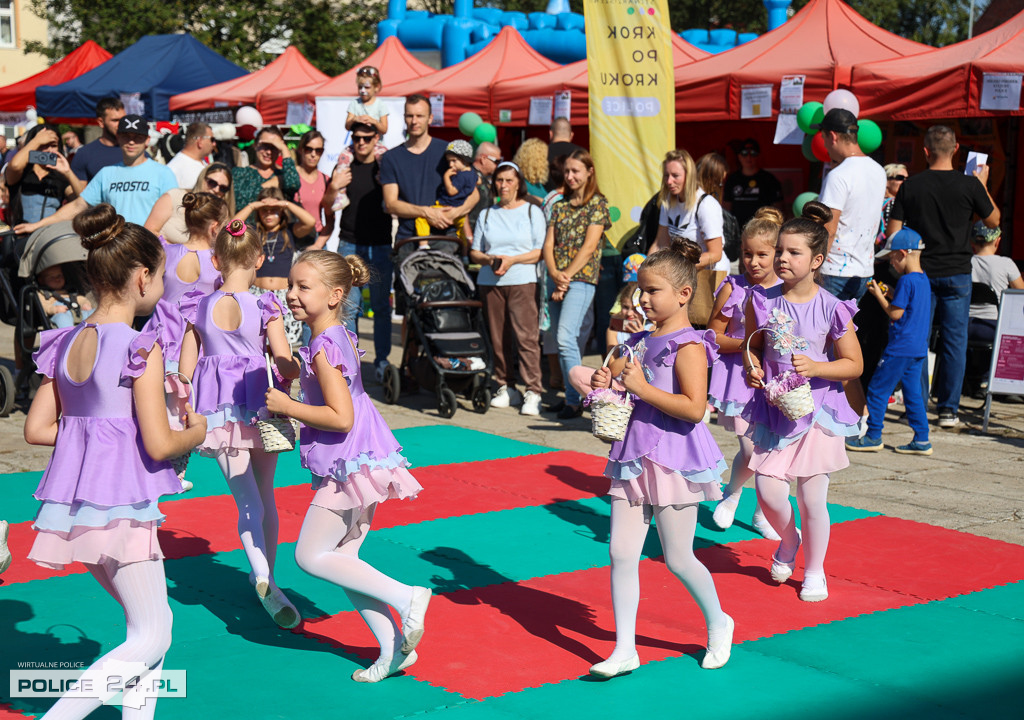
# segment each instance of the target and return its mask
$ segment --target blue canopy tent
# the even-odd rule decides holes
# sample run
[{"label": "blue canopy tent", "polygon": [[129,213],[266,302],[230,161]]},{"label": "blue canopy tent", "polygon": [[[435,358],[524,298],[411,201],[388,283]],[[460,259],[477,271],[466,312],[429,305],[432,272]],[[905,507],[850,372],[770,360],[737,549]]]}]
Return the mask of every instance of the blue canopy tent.
[{"label": "blue canopy tent", "polygon": [[150,120],[170,120],[168,100],[172,96],[244,76],[248,71],[227,60],[188,34],[146,36],[102,65],[68,82],[54,86],[42,86],[36,89],[37,113],[47,118],[95,117],[95,104],[104,97],[118,97],[123,93],[140,93],[145,105],[145,116]]}]

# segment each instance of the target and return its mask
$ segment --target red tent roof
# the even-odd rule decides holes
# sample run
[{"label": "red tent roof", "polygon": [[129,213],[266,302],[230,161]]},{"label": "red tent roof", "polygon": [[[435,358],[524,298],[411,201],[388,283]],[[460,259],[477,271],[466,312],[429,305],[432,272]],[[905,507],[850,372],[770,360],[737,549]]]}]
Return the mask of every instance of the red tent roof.
[{"label": "red tent roof", "polygon": [[1021,72],[1024,67],[1024,11],[1005,23],[977,37],[919,55],[892,60],[859,64],[853,68],[852,89],[861,102],[861,114],[896,119],[953,118],[1002,115],[1023,115],[1024,109],[1005,111],[981,110],[979,104],[984,73]]},{"label": "red tent roof", "polygon": [[404,96],[415,93],[443,93],[445,97],[444,126],[456,126],[458,119],[465,112],[475,112],[485,119],[495,116],[496,110],[492,111],[492,90],[507,80],[547,72],[562,66],[544,57],[531,48],[513,27],[505,27],[488,45],[467,60],[426,76],[387,87],[388,95]]},{"label": "red tent roof", "polygon": [[372,53],[361,62],[339,76],[300,88],[294,88],[289,91],[273,91],[263,94],[266,100],[297,101],[303,99],[313,104],[316,97],[356,96],[356,74],[359,68],[368,65],[375,67],[379,70],[383,84],[381,95],[391,95],[390,86],[408,80],[435,73],[436,69],[422,62],[409,52],[396,37],[389,37]]},{"label": "red tent roof", "polygon": [[88,40],[59,61],[41,72],[0,89],[0,112],[23,112],[30,106],[36,106],[35,89],[40,86],[62,84],[87,72],[110,59],[113,56],[92,40]]},{"label": "red tent roof", "polygon": [[745,44],[681,68],[676,74],[676,101],[677,121],[740,120],[741,85],[775,84],[774,110],[778,111],[778,88],[783,75],[805,74],[804,100],[822,100],[827,93],[841,86],[849,86],[853,64],[912,55],[931,50],[929,46],[910,41],[873,25],[841,0],[812,0],[804,8],[782,26]]},{"label": "red tent roof", "polygon": [[[587,119],[589,110],[588,60],[584,59],[538,75],[524,77],[500,83],[493,91],[493,113],[491,121],[497,124],[500,110],[512,110],[512,120],[505,125],[523,126],[527,124],[531,96],[549,96],[563,90],[571,90],[571,117],[580,120]],[[710,55],[673,33],[672,38],[674,68],[678,69]]]},{"label": "red tent roof", "polygon": [[209,109],[214,107],[252,105],[258,108],[266,124],[284,123],[286,116],[287,102],[279,100],[268,102],[262,96],[270,90],[287,90],[325,81],[330,77],[316,69],[294,46],[288,46],[281,56],[262,69],[244,76],[193,91],[176,95],[170,98],[169,105],[171,111]]}]

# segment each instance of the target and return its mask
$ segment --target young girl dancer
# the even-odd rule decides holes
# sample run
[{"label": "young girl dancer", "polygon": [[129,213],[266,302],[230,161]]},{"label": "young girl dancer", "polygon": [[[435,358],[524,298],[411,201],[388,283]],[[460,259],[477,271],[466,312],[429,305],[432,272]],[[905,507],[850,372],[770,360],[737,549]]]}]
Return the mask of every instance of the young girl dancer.
[{"label": "young girl dancer", "polygon": [[624,441],[613,443],[605,473],[611,480],[611,583],[617,642],[610,658],[589,668],[592,675],[609,678],[636,669],[640,665],[635,646],[635,624],[640,594],[638,573],[640,557],[652,514],[656,521],[668,569],[682,581],[700,608],[708,629],[708,649],[701,666],[707,669],[721,668],[730,658],[734,621],[722,611],[711,574],[692,552],[699,502],[720,498],[719,479],[726,466],[722,454],[702,420],[707,400],[707,369],[717,358],[712,332],[694,330],[688,319],[688,304],[692,296],[701,249],[694,242],[676,240],[669,249],[650,254],[639,269],[640,306],[656,329],[635,334],[627,344],[633,350],[634,361],[627,356],[595,371],[590,381],[593,388],[609,388],[613,377],[621,373],[623,384],[636,400]]},{"label": "young girl dancer", "polygon": [[[378,504],[388,499],[413,497],[422,489],[406,468],[409,464],[400,454],[401,447],[363,389],[355,335],[345,329],[338,319],[348,292],[369,282],[368,268],[358,256],[316,250],[303,253],[291,270],[288,302],[295,316],[311,327],[311,343],[299,351],[305,367],[300,381],[305,402],[298,402],[277,389],[268,389],[266,403],[270,411],[289,415],[302,422],[301,464],[312,472],[315,494],[303,523],[295,550],[297,564],[307,572],[341,586],[380,644],[380,657],[369,668],[356,670],[351,677],[358,682],[377,682],[417,662],[414,650],[423,634],[424,616],[432,593],[428,588],[405,585],[387,576],[358,557]],[[397,626],[388,606],[399,611],[402,628]]]},{"label": "young girl dancer", "polygon": [[[727,276],[720,286],[708,328],[715,331],[721,361],[713,366],[709,390],[711,404],[718,410],[719,424],[738,435],[739,449],[731,465],[731,479],[724,492],[724,499],[718,503],[713,516],[714,523],[723,530],[731,527],[744,484],[754,473],[747,467],[753,451],[752,441],[745,437],[748,426],[740,415],[754,391],[746,382],[742,357],[745,334],[745,312],[749,291],[752,286],[771,287],[779,282],[774,270],[775,247],[783,217],[778,209],[769,206],[760,209],[744,228],[741,241],[741,258],[744,274]],[[759,505],[755,504],[752,525],[765,538],[777,541],[781,539],[766,520]]]},{"label": "young girl dancer", "polygon": [[188,326],[182,345],[180,371],[195,382],[197,411],[207,416],[209,429],[199,453],[216,458],[238,507],[238,532],[252,571],[250,579],[264,608],[280,627],[294,628],[302,618],[274,581],[273,573],[277,551],[278,517],[272,486],[278,455],[264,452],[255,423],[268,387],[264,353],[268,343],[282,377],[297,378],[299,369],[291,354],[282,321],[284,311],[275,295],[270,291],[258,298],[247,292],[263,259],[260,234],[239,220],[232,220],[216,239],[213,261],[224,277],[222,287],[208,295],[200,291],[187,292],[179,306]]},{"label": "young girl dancer", "polygon": [[[791,576],[802,540],[805,553],[805,572],[800,598],[811,603],[828,598],[824,566],[830,528],[826,501],[830,473],[848,466],[844,437],[856,435],[859,416],[849,406],[840,382],[861,376],[863,361],[851,318],[858,311],[855,301],[842,302],[815,283],[814,274],[823,262],[828,239],[826,225],[832,212],[818,201],[805,204],[803,217],[788,221],[781,228],[775,256],[775,271],[782,283],[771,288],[753,287],[746,312],[747,336],[764,327],[771,332],[756,334],[751,343],[752,350],[760,347],[761,358],[753,357],[752,364],[743,355],[749,383],[757,388],[789,369],[808,379],[814,402],[814,412],[793,422],[767,400],[765,392],[756,392],[741,415],[750,424],[747,435],[755,444],[749,467],[754,471],[758,496],[765,516],[782,540],[771,561],[771,578],[781,584]],[[796,480],[803,535],[798,532],[789,498],[789,481]]]},{"label": "young girl dancer", "polygon": [[[162,292],[164,253],[156,237],[140,226],[126,222],[108,204],[100,204],[81,213],[72,223],[88,252],[85,271],[98,296],[98,308],[86,324],[42,333],[35,359],[38,371],[45,376],[26,418],[25,438],[28,443],[54,446],[54,451],[34,496],[43,501],[34,523],[37,536],[28,558],[45,567],[57,569],[80,561],[123,608],[128,631],[126,641],[96,661],[83,677],[97,687],[105,688],[110,662],[141,664],[158,674],[170,643],[172,620],[157,529],[163,519],[156,499],[182,490],[168,459],[187,452],[205,436],[206,420],[188,408],[182,432],[170,430],[163,400],[164,364],[156,332],[137,332],[130,327],[135,316],[149,314]],[[110,698],[64,696],[45,715],[52,720],[85,717]],[[150,699],[139,710],[123,707],[124,718],[153,718],[155,699]]]}]

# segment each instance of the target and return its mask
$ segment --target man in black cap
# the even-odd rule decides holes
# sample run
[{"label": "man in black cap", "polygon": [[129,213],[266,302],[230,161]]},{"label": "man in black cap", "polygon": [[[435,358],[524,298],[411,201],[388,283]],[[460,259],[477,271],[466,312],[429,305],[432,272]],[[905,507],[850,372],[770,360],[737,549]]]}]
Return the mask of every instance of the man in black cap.
[{"label": "man in black cap", "polygon": [[780,182],[775,176],[761,168],[759,159],[760,149],[758,142],[753,137],[743,140],[736,152],[739,160],[741,170],[729,174],[726,178],[723,190],[723,208],[734,215],[742,228],[760,207],[774,205],[781,210],[782,192]]}]

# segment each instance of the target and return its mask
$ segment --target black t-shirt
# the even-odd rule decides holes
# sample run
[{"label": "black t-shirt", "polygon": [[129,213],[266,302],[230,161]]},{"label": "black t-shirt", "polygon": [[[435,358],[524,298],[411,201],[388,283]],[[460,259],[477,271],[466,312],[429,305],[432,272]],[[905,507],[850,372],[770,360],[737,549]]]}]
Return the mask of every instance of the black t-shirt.
[{"label": "black t-shirt", "polygon": [[972,273],[971,233],[973,216],[988,217],[994,209],[983,185],[978,179],[955,170],[933,170],[929,169],[908,178],[901,186],[893,203],[890,219],[900,221],[920,234],[925,244],[921,259],[922,268],[928,277],[945,277]]},{"label": "black t-shirt", "polygon": [[732,213],[742,227],[751,219],[759,208],[777,203],[782,200],[782,193],[781,184],[775,176],[763,169],[759,169],[753,176],[746,176],[740,171],[733,172],[727,176],[723,190],[723,201],[732,203]]},{"label": "black t-shirt", "polygon": [[[566,141],[551,142],[548,146],[548,160],[549,164],[556,158],[563,155],[566,156],[570,155],[577,150],[585,149],[574,143]],[[550,180],[544,186],[549,192],[556,188]]]},{"label": "black t-shirt", "polygon": [[81,147],[75,154],[71,162],[71,169],[79,179],[89,182],[103,167],[120,164],[123,160],[123,153],[118,145],[108,146],[104,144],[98,139]]},{"label": "black t-shirt", "polygon": [[369,163],[362,163],[354,159],[350,166],[352,180],[346,189],[350,204],[342,211],[339,226],[339,236],[342,241],[360,245],[378,246],[391,244],[392,217],[383,208],[383,197],[382,186],[378,177],[379,165],[376,159]]},{"label": "black t-shirt", "polygon": [[[429,146],[421,154],[413,154],[404,145],[400,145],[383,154],[380,160],[380,181],[382,185],[397,184],[399,199],[417,206],[433,206],[437,199],[439,190],[443,182],[443,173],[448,168],[444,157],[448,143],[438,138],[431,138]],[[403,238],[416,236],[415,218],[400,218],[396,237]]]}]

